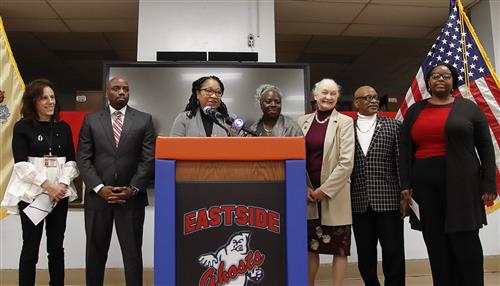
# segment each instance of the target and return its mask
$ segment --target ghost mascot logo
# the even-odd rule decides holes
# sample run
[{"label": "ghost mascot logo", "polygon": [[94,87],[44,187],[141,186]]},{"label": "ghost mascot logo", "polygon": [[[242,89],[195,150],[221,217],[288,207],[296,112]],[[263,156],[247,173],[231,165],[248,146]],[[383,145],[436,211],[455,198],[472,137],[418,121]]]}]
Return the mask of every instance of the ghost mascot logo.
[{"label": "ghost mascot logo", "polygon": [[[248,280],[258,284],[264,277],[264,271],[262,267],[266,256],[259,250],[252,250],[250,247],[250,240],[252,233],[246,230],[238,232],[232,234],[224,245],[220,246],[214,253],[210,253],[204,254],[198,257],[198,261],[202,266],[207,268],[204,272],[199,280],[199,286],[212,286],[247,285]],[[184,235],[186,236],[199,231],[225,226],[249,227],[264,230],[276,234],[280,234],[280,213],[272,210],[260,207],[235,204],[226,204],[190,211],[184,214]]]},{"label": "ghost mascot logo", "polygon": [[210,253],[202,255],[198,258],[198,262],[207,269],[200,278],[199,282],[199,286],[242,285],[246,285],[249,280],[255,283],[259,283],[264,278],[264,271],[260,266],[264,263],[265,255],[261,254],[259,250],[254,251],[250,250],[250,240],[251,232],[243,231],[232,234],[226,244],[221,246],[215,253]]},{"label": "ghost mascot logo", "polygon": [[184,236],[200,230],[214,227],[218,227],[222,225],[227,226],[235,225],[244,227],[248,226],[256,228],[263,229],[280,234],[280,213],[260,207],[240,205],[223,205],[221,206],[214,206],[193,211],[184,214]]}]

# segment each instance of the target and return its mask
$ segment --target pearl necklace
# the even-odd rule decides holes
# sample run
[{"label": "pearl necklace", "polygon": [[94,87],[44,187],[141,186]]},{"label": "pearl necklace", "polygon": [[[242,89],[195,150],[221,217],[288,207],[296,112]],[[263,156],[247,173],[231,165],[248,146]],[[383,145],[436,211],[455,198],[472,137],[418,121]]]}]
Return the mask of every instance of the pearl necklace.
[{"label": "pearl necklace", "polygon": [[319,120],[318,115],[318,113],[315,114],[315,119],[317,123],[322,124],[326,123],[329,119],[330,117],[330,115],[328,116],[323,120]]},{"label": "pearl necklace", "polygon": [[377,121],[376,118],[368,129],[364,131],[360,128],[358,124],[356,124],[356,129],[362,133],[366,133],[370,131],[375,125]]}]

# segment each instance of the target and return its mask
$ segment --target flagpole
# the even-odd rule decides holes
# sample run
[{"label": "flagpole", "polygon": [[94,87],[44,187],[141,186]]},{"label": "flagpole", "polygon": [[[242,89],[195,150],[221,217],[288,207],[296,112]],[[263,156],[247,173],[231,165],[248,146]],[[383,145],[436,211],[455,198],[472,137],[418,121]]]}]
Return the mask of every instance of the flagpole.
[{"label": "flagpole", "polygon": [[456,0],[457,5],[459,10],[460,29],[461,33],[461,37],[462,55],[464,72],[466,89],[466,98],[471,99],[472,96],[470,92],[470,87],[469,70],[467,56],[467,46],[466,39],[465,26],[463,7],[461,3],[461,0]]},{"label": "flagpole", "polygon": [[464,24],[469,28],[470,32],[471,35],[476,43],[479,50],[486,64],[490,71],[492,76],[496,82],[497,86],[500,86],[500,82],[494,68],[493,67],[477,35],[470,21],[467,16],[468,15],[464,15]]}]

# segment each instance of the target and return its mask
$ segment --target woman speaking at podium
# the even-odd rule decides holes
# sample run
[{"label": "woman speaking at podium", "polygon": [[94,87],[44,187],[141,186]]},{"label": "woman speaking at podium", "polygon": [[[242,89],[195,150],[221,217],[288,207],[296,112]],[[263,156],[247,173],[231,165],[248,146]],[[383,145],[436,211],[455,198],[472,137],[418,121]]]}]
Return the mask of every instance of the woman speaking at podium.
[{"label": "woman speaking at podium", "polygon": [[259,104],[263,114],[260,120],[251,125],[249,129],[253,131],[260,136],[275,136],[279,137],[296,136],[303,136],[301,129],[295,121],[289,117],[282,115],[281,112],[282,92],[278,87],[268,84],[263,84],[258,87],[256,91],[256,99]]},{"label": "woman speaking at podium", "polygon": [[228,116],[226,105],[222,102],[222,98],[224,91],[224,86],[222,82],[218,77],[212,75],[201,77],[192,83],[192,92],[185,110],[178,115],[175,120],[170,133],[170,137],[224,137],[228,136],[227,128],[224,123],[213,119],[210,115],[205,113],[215,111],[219,113],[224,117]]}]

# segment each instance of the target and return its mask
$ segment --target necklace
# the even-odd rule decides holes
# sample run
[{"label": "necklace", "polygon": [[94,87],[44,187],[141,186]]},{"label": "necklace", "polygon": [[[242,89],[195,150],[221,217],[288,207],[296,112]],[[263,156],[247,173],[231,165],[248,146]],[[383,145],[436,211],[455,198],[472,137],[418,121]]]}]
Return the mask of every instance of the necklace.
[{"label": "necklace", "polygon": [[262,124],[262,128],[265,134],[263,135],[267,136],[271,136],[272,132],[272,127],[271,129],[267,129],[264,124]]},{"label": "necklace", "polygon": [[322,124],[323,124],[329,120],[330,116],[331,115],[327,116],[324,120],[319,120],[318,115],[318,113],[315,114],[315,119],[317,123]]},{"label": "necklace", "polygon": [[375,119],[371,125],[368,129],[363,131],[359,126],[360,125],[356,124],[356,129],[362,133],[366,133],[370,131],[375,125],[377,120]]}]

